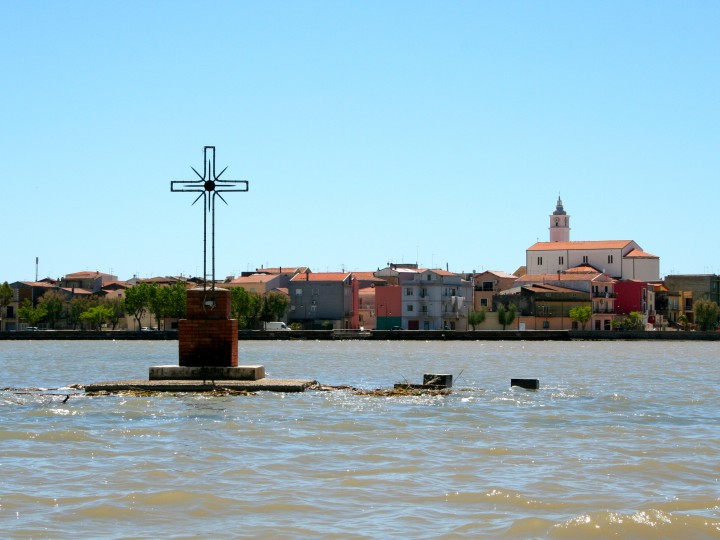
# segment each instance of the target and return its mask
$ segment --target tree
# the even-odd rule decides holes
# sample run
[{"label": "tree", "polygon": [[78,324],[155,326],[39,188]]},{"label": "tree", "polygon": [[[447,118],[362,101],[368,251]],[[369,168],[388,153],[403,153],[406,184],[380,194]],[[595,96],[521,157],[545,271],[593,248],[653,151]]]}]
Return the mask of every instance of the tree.
[{"label": "tree", "polygon": [[263,322],[269,322],[275,320],[274,315],[270,309],[266,296],[262,296],[261,299],[259,314],[259,320]]},{"label": "tree", "polygon": [[693,308],[695,315],[695,321],[699,326],[701,331],[713,330],[717,325],[720,312],[720,308],[715,301],[700,299],[695,302]]},{"label": "tree", "polygon": [[165,294],[167,295],[166,302],[167,311],[165,316],[179,319],[184,318],[186,314],[187,294],[187,288],[184,282],[178,282],[173,285],[165,288],[166,290]]},{"label": "tree", "polygon": [[38,304],[45,306],[47,313],[47,320],[50,328],[54,329],[56,324],[62,317],[66,302],[66,297],[58,291],[50,290],[38,299]]},{"label": "tree", "polygon": [[148,308],[155,317],[157,322],[157,327],[160,328],[162,321],[164,327],[164,319],[168,317],[181,318],[185,316],[187,295],[187,290],[184,283],[179,282],[169,286],[163,287],[156,284],[151,284],[149,291]]},{"label": "tree", "polygon": [[80,315],[80,320],[89,323],[91,329],[99,330],[101,325],[108,320],[112,315],[112,310],[108,307],[104,305],[98,305],[90,308]]},{"label": "tree", "polygon": [[246,315],[246,328],[257,328],[260,317],[262,306],[262,298],[260,294],[252,292],[249,292],[250,296],[249,309]]},{"label": "tree", "polygon": [[263,309],[268,313],[270,317],[267,321],[277,321],[283,319],[286,314],[290,304],[289,298],[284,294],[272,291],[263,296]]},{"label": "tree", "polygon": [[148,308],[152,292],[151,287],[148,283],[139,283],[136,285],[125,290],[124,308],[126,312],[133,315],[137,322],[137,329],[140,330],[141,326],[141,320]]},{"label": "tree", "polygon": [[516,306],[511,303],[507,308],[504,304],[499,304],[497,309],[498,315],[498,322],[503,325],[503,330],[505,330],[507,325],[509,325],[514,321],[516,314]]},{"label": "tree", "polygon": [[118,298],[112,298],[110,299],[106,299],[101,302],[101,304],[110,310],[110,315],[107,320],[112,324],[112,330],[115,330],[118,323],[121,318],[125,315],[124,306],[122,299]]},{"label": "tree", "polygon": [[231,293],[231,311],[233,318],[237,319],[240,328],[255,328],[260,317],[260,313],[262,305],[262,300],[259,294],[248,291],[241,287],[234,287]]},{"label": "tree", "polygon": [[165,288],[160,286],[156,283],[149,284],[147,300],[147,310],[156,318],[156,328],[161,329],[161,321],[164,316],[166,309],[165,302],[167,295],[161,291]]},{"label": "tree", "polygon": [[468,315],[468,322],[472,327],[473,331],[475,331],[477,326],[483,323],[486,317],[486,313],[484,309],[479,311],[471,311]]},{"label": "tree", "polygon": [[241,287],[236,287],[231,289],[231,316],[239,321],[244,317],[248,309],[249,301],[249,295],[248,291]]},{"label": "tree", "polygon": [[47,308],[40,304],[38,306],[34,307],[29,299],[25,299],[18,310],[19,318],[27,322],[28,326],[35,327],[47,314]]},{"label": "tree", "polygon": [[642,313],[634,311],[622,319],[619,325],[621,329],[629,331],[635,331],[643,329],[643,322]]},{"label": "tree", "polygon": [[681,314],[677,319],[678,324],[682,327],[683,330],[687,330],[688,322],[688,318],[685,314]]},{"label": "tree", "polygon": [[[12,289],[9,285],[7,280],[0,285],[0,320],[2,322],[3,314],[8,306],[12,300],[14,295]],[[0,325],[0,330],[2,330],[2,325]]]},{"label": "tree", "polygon": [[67,314],[69,322],[72,326],[73,330],[82,323],[81,315],[86,311],[95,305],[97,305],[97,300],[82,296],[75,296],[69,301]]},{"label": "tree", "polygon": [[583,331],[584,331],[587,323],[592,317],[592,310],[591,306],[584,305],[582,306],[577,306],[569,310],[569,315],[570,319],[575,322],[580,323]]}]

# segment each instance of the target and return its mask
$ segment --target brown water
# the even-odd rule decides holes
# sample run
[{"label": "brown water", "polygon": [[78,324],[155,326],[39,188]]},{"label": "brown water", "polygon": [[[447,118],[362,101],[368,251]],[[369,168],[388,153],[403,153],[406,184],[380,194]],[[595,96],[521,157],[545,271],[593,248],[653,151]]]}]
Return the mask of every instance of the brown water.
[{"label": "brown water", "polygon": [[[346,390],[289,394],[262,393],[249,396],[160,395],[147,397],[71,395],[65,384],[147,377],[148,366],[177,362],[177,342],[0,342],[0,437],[0,531],[7,538],[392,538],[720,538],[720,391],[718,385],[719,343],[391,342],[241,342],[241,363],[263,363],[271,377],[310,377],[329,385],[349,384],[366,389],[391,387],[396,381],[421,382],[423,373],[453,373],[456,382],[451,396],[399,397],[361,396]],[[509,388],[510,377],[537,377],[542,385],[538,392]]]}]

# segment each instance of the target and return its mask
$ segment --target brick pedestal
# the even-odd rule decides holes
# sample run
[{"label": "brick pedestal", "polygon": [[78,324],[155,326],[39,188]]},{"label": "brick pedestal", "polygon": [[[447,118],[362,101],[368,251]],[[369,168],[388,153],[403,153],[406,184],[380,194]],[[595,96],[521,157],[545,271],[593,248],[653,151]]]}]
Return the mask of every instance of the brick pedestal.
[{"label": "brick pedestal", "polygon": [[237,320],[231,319],[231,292],[225,289],[205,290],[201,288],[187,290],[186,319],[179,320],[179,365],[186,367],[203,367],[207,366],[238,367],[238,329]]}]

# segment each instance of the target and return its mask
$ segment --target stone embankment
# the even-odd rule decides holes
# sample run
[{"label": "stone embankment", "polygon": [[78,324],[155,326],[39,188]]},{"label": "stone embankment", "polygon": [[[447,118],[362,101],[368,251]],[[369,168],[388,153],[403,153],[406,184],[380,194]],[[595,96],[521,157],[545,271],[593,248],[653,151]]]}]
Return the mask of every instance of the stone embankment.
[{"label": "stone embankment", "polygon": [[[238,334],[239,340],[366,340],[430,341],[542,341],[599,340],[627,340],[720,341],[720,332],[643,331],[632,332],[620,331],[536,331],[532,330],[520,331],[516,330],[496,331],[387,331],[383,330],[347,331],[318,330],[276,331],[256,331],[240,330]],[[82,331],[62,330],[60,331],[22,331],[0,332],[0,340],[178,340],[178,331]]]}]

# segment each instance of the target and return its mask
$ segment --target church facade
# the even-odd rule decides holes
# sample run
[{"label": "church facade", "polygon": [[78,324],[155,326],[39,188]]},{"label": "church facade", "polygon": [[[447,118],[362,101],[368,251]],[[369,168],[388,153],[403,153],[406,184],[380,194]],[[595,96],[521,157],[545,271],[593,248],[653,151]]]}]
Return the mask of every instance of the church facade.
[{"label": "church facade", "polygon": [[527,273],[532,275],[557,274],[581,266],[589,266],[615,279],[626,280],[659,281],[659,257],[646,252],[633,240],[570,241],[570,217],[563,208],[562,200],[559,196],[555,210],[550,216],[549,241],[536,243],[526,250],[526,261]]}]

